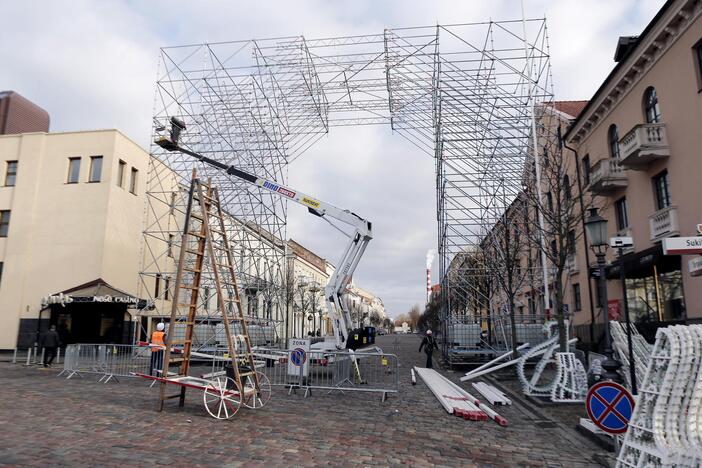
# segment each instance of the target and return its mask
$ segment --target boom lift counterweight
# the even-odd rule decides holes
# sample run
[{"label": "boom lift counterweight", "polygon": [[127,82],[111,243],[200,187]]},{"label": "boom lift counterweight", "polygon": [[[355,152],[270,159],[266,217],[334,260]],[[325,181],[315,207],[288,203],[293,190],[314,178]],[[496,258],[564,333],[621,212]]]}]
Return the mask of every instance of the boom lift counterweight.
[{"label": "boom lift counterweight", "polygon": [[179,119],[172,116],[170,120],[172,127],[169,135],[159,136],[154,142],[168,151],[183,153],[211,166],[222,170],[234,177],[307,207],[310,213],[323,218],[328,217],[341,221],[353,228],[353,233],[349,235],[350,241],[341,258],[325,289],[325,294],[327,309],[332,322],[337,349],[355,349],[360,346],[360,340],[349,340],[351,334],[362,336],[362,330],[353,330],[353,324],[344,295],[356,268],[372,236],[371,223],[348,210],[344,210],[301,192],[241,170],[232,165],[228,165],[184,148],[179,145],[180,134],[187,126]]}]

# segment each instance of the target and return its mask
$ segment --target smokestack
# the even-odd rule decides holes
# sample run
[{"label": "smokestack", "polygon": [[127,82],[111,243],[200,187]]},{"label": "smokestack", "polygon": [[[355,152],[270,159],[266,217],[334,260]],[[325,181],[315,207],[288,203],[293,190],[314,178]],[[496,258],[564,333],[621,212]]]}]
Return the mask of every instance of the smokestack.
[{"label": "smokestack", "polygon": [[427,278],[426,303],[429,304],[431,297],[431,269],[432,265],[435,255],[435,250],[431,249],[427,251],[426,258],[426,272]]}]

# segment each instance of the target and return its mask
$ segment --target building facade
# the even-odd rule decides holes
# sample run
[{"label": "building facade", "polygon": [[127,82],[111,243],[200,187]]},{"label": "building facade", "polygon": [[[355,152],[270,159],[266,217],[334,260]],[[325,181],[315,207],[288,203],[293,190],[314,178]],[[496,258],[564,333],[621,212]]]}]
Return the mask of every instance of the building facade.
[{"label": "building facade", "polygon": [[[0,196],[0,350],[31,345],[50,322],[57,325],[65,340],[89,342],[106,340],[122,342],[130,336],[131,317],[138,304],[137,287],[144,213],[144,190],[140,181],[148,166],[150,155],[117,130],[56,133],[30,133],[0,136],[0,162],[2,174]],[[61,294],[68,296],[75,291],[76,300],[67,303]]]},{"label": "building facade", "polygon": [[[702,196],[702,186],[699,182],[701,135],[698,129],[702,114],[702,5],[697,1],[669,0],[637,38],[621,38],[615,54],[616,66],[569,128],[564,138],[577,152],[582,173],[584,190],[594,198],[594,204],[608,223],[609,236],[632,236],[634,245],[626,250],[622,262],[626,278],[624,286],[619,280],[619,263],[615,249],[608,250],[607,291],[610,318],[622,317],[624,293],[632,319],[643,327],[679,321],[702,319],[702,280],[691,273],[688,264],[689,256],[664,255],[660,242],[665,237],[698,235],[696,225],[702,222],[699,201]],[[576,324],[589,320],[582,312],[589,307],[588,298],[572,290],[570,300],[574,305]],[[587,270],[581,268],[574,285],[586,281]],[[579,243],[578,261],[584,257],[585,243]]]},{"label": "building facade", "polygon": [[48,132],[50,120],[49,115],[46,111],[14,91],[0,91],[0,135],[25,133],[34,132]]}]

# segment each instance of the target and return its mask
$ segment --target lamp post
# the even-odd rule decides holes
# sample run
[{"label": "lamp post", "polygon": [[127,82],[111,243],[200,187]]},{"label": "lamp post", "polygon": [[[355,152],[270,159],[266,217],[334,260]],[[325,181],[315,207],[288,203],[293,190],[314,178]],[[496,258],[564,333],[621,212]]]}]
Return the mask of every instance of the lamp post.
[{"label": "lamp post", "polygon": [[633,395],[637,395],[637,386],[635,364],[635,358],[633,353],[633,349],[630,317],[628,305],[623,257],[623,246],[618,246],[618,254],[620,274],[620,279],[622,287],[624,312],[625,316],[627,340],[629,365],[629,369],[631,385],[631,390]]},{"label": "lamp post", "polygon": [[313,331],[312,329],[313,336],[316,336],[317,324],[317,295],[321,289],[319,284],[316,280],[309,283],[309,290],[311,295],[312,301],[312,305],[311,307],[313,319]]},{"label": "lamp post", "polygon": [[590,243],[590,247],[596,256],[599,276],[598,280],[600,299],[603,309],[605,332],[605,348],[604,353],[606,358],[602,363],[602,367],[604,371],[602,378],[620,383],[622,379],[617,371],[622,365],[613,358],[612,342],[609,325],[609,314],[607,301],[606,278],[605,270],[606,262],[605,257],[608,246],[609,248],[607,230],[607,220],[598,215],[596,208],[591,208],[589,216],[585,222],[585,226]]}]

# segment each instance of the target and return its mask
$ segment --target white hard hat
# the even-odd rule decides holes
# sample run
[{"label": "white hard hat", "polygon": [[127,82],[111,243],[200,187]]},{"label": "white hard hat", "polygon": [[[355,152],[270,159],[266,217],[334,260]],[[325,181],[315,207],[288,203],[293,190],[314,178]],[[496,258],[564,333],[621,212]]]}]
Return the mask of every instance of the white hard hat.
[{"label": "white hard hat", "polygon": [[426,333],[427,335],[431,335],[432,333],[432,331],[431,330],[427,330]]},{"label": "white hard hat", "polygon": [[165,324],[163,323],[158,323],[156,328],[157,328],[158,331],[163,331],[165,327]]}]

